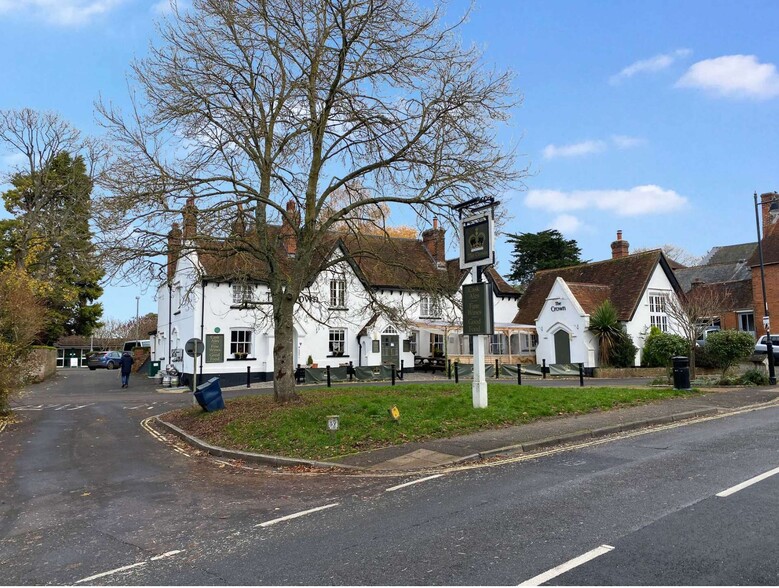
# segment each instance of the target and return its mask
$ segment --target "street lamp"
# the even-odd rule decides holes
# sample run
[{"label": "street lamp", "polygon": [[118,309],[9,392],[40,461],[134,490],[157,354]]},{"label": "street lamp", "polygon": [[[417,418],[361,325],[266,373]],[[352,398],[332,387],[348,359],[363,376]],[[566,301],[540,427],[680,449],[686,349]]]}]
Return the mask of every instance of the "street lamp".
[{"label": "street lamp", "polygon": [[140,296],[136,296],[136,345],[138,344],[139,336],[139,302]]},{"label": "street lamp", "polygon": [[[754,196],[759,259],[763,300],[764,306],[763,325],[765,330],[766,340],[766,344],[769,372],[769,382],[772,386],[776,384],[775,365],[770,330],[770,322],[768,305],[766,291],[765,275],[760,226],[760,216],[758,212],[758,207],[766,204],[761,202],[759,204],[757,194],[755,191]],[[773,198],[771,204],[771,208],[775,208],[776,202]]]}]

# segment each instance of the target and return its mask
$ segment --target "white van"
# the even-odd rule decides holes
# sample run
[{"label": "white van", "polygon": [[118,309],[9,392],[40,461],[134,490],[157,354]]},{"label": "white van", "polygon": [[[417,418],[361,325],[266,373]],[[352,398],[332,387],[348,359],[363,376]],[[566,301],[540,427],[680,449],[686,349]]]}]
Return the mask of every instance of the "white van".
[{"label": "white van", "polygon": [[132,351],[135,347],[150,348],[151,346],[151,341],[147,339],[148,340],[139,340],[125,341],[123,347],[123,351]]}]

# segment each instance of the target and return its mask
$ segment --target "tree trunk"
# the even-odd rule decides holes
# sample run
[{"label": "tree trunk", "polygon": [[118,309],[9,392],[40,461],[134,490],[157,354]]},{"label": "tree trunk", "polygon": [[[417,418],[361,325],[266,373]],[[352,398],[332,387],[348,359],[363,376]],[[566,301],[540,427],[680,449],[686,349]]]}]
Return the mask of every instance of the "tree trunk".
[{"label": "tree trunk", "polygon": [[694,380],[696,376],[695,371],[696,373],[695,348],[695,344],[693,343],[690,348],[688,353],[689,357],[689,368],[690,380]]},{"label": "tree trunk", "polygon": [[275,339],[273,351],[274,361],[274,400],[278,402],[287,402],[297,398],[294,375],[295,373],[293,339],[294,326],[293,321],[294,302],[286,295],[282,295],[281,300],[274,312],[274,331]]}]

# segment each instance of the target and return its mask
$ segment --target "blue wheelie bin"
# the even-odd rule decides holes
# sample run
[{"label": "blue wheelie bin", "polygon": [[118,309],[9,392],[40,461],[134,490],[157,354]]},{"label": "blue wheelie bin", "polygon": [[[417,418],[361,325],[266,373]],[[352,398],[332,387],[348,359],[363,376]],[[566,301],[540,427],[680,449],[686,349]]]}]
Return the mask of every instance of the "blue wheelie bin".
[{"label": "blue wheelie bin", "polygon": [[210,412],[226,408],[223,398],[218,376],[210,379],[206,382],[198,386],[194,395],[197,401],[204,411]]}]

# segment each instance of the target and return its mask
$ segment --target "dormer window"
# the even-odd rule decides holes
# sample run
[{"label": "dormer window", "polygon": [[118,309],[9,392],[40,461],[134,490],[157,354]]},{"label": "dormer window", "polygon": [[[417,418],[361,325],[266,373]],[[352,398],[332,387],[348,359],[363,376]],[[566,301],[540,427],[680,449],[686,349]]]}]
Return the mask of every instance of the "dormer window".
[{"label": "dormer window", "polygon": [[429,295],[422,295],[420,299],[420,318],[441,318],[441,314],[442,316],[440,301],[434,297]]},{"label": "dormer window", "polygon": [[232,284],[232,298],[234,304],[243,304],[251,302],[254,300],[254,286],[250,284]]}]

